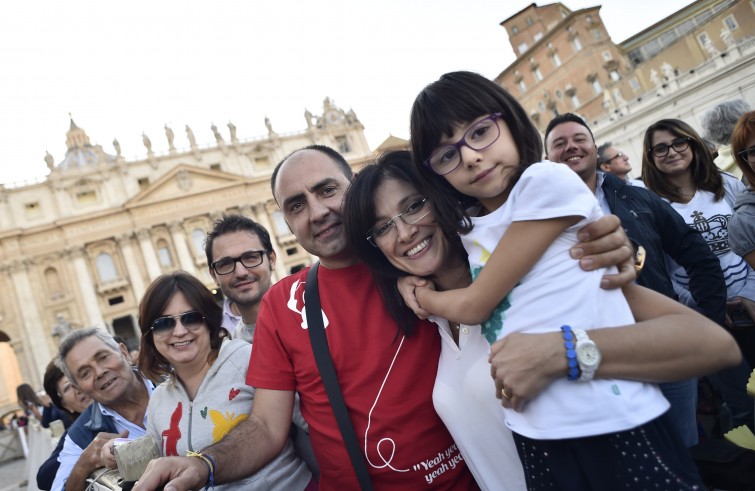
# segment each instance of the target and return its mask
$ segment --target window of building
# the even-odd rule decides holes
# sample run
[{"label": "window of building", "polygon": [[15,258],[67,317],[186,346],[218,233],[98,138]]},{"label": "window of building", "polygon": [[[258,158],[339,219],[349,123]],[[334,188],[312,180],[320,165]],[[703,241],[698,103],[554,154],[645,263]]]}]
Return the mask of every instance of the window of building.
[{"label": "window of building", "polygon": [[209,166],[210,170],[215,171],[220,171],[221,169],[220,163],[214,163]]},{"label": "window of building", "polygon": [[118,276],[112,256],[107,253],[103,252],[98,254],[95,260],[95,265],[101,282],[105,283],[116,280]]},{"label": "window of building", "polygon": [[527,17],[526,19],[526,23],[528,27],[533,25],[533,21],[531,17]]},{"label": "window of building", "polygon": [[142,178],[138,178],[137,181],[140,191],[146,189],[149,185],[149,179],[148,177],[144,177]]},{"label": "window of building", "polygon": [[700,44],[700,46],[704,48],[706,44],[711,43],[710,38],[707,33],[708,32],[703,32],[699,34],[698,34],[697,38]]},{"label": "window of building", "polygon": [[534,76],[537,81],[541,81],[543,80],[543,76],[539,68],[539,67],[534,70],[533,71]]},{"label": "window of building", "polygon": [[555,95],[557,99],[562,99],[563,95],[562,91],[560,89],[556,89],[555,91]]},{"label": "window of building", "polygon": [[516,35],[517,34],[519,33],[519,28],[516,26],[512,26],[511,28],[512,34]]},{"label": "window of building", "polygon": [[694,19],[690,19],[684,22],[677,26],[676,30],[679,36],[683,36],[695,29],[695,24]]},{"label": "window of building", "polygon": [[545,109],[545,105],[543,101],[539,101],[538,104],[538,108],[540,112],[543,112]]},{"label": "window of building", "polygon": [[255,166],[258,167],[267,167],[270,165],[270,161],[269,156],[262,156],[260,157],[256,157],[255,160]]},{"label": "window of building", "polygon": [[108,303],[111,307],[112,306],[120,304],[124,302],[124,297],[120,295],[118,296],[112,297],[108,299]]},{"label": "window of building", "polygon": [[609,75],[612,81],[619,81],[621,77],[620,76],[617,70],[610,70],[609,73]]},{"label": "window of building", "polygon": [[577,52],[581,51],[583,47],[579,37],[574,37],[571,42],[573,48],[575,52]]},{"label": "window of building", "polygon": [[733,15],[728,15],[730,16],[725,17],[723,21],[726,27],[731,31],[738,29],[738,25]]},{"label": "window of building", "polygon": [[336,136],[335,138],[338,151],[343,154],[351,152],[351,147],[347,135],[343,135],[341,136]]},{"label": "window of building", "polygon": [[637,78],[633,77],[629,82],[631,87],[635,92],[639,92],[641,90],[641,86]]},{"label": "window of building", "polygon": [[755,0],[750,0],[750,4],[753,10],[754,12],[755,10]]},{"label": "window of building", "polygon": [[632,50],[628,54],[628,56],[634,66],[636,66],[641,63],[645,60],[644,54],[643,54],[641,49],[640,48]]},{"label": "window of building", "polygon": [[97,196],[96,191],[92,190],[86,190],[88,191],[83,191],[76,193],[76,200],[77,204],[83,205],[95,203],[97,202]]},{"label": "window of building", "polygon": [[600,29],[599,28],[595,28],[591,30],[593,37],[596,40],[601,40],[602,38],[602,33]]},{"label": "window of building", "polygon": [[541,32],[537,32],[534,36],[534,41],[536,42],[540,40],[543,36],[543,33]]},{"label": "window of building", "polygon": [[195,255],[200,255],[200,256],[204,254],[204,245],[206,238],[206,234],[203,230],[199,228],[194,228],[191,233],[191,238],[195,253]]},{"label": "window of building", "polygon": [[576,94],[572,96],[571,97],[571,103],[574,109],[578,108],[579,107],[581,103],[577,95]]},{"label": "window of building", "polygon": [[671,30],[666,32],[661,35],[660,40],[661,44],[666,47],[671,45],[677,38],[677,34],[675,30]]},{"label": "window of building", "polygon": [[560,67],[562,63],[558,54],[559,53],[553,53],[551,57],[554,67],[556,68]]},{"label": "window of building", "polygon": [[173,261],[170,250],[168,244],[164,239],[157,240],[157,252],[158,258],[162,267],[167,268],[171,268],[173,265]]},{"label": "window of building", "polygon": [[698,14],[695,18],[695,22],[699,25],[703,25],[707,23],[712,17],[714,13],[710,10],[706,10]]},{"label": "window of building", "polygon": [[518,83],[518,87],[521,93],[526,91],[526,85],[524,81],[525,80],[519,80]]},{"label": "window of building", "polygon": [[528,48],[528,46],[526,42],[523,42],[519,44],[518,49],[519,53],[522,54],[526,52]]},{"label": "window of building", "polygon": [[643,49],[647,58],[651,58],[662,50],[662,46],[659,39],[654,39],[643,45]]},{"label": "window of building", "polygon": [[35,218],[41,216],[41,207],[39,201],[29,202],[24,205],[25,214],[27,218]]},{"label": "window of building", "polygon": [[56,300],[64,296],[62,285],[58,271],[53,267],[48,267],[44,272],[45,283],[46,283],[49,295],[51,300]]},{"label": "window of building", "polygon": [[603,51],[601,54],[603,60],[607,62],[607,61],[611,61],[613,59],[612,55],[610,51]]},{"label": "window of building", "polygon": [[272,213],[273,224],[275,229],[276,235],[280,236],[289,235],[292,233],[286,222],[283,213],[279,210],[277,210]]},{"label": "window of building", "polygon": [[602,93],[603,89],[598,79],[596,77],[595,79],[591,81],[591,85],[595,93],[598,94]]}]

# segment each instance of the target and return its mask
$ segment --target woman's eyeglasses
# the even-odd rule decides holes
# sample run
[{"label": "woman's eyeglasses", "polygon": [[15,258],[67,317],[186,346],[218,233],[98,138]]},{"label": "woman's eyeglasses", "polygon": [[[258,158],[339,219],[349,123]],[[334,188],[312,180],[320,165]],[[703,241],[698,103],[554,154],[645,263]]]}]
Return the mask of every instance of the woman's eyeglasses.
[{"label": "woman's eyeglasses", "polygon": [[378,242],[381,242],[388,237],[391,231],[397,229],[396,220],[400,218],[405,224],[410,225],[417,223],[428,215],[431,211],[428,205],[428,198],[423,197],[411,201],[408,205],[404,212],[397,215],[386,221],[375,226],[368,231],[367,239],[373,246],[378,247]]},{"label": "woman's eyeglasses", "polygon": [[690,138],[684,137],[673,140],[670,145],[664,143],[660,143],[652,147],[651,147],[650,151],[654,157],[659,158],[663,158],[667,156],[670,148],[673,148],[675,152],[679,153],[685,150],[689,147],[690,143]]},{"label": "woman's eyeglasses", "polygon": [[741,151],[737,154],[742,161],[750,165],[755,164],[755,146]]},{"label": "woman's eyeglasses", "polygon": [[196,331],[204,325],[205,321],[205,317],[200,313],[196,311],[189,311],[173,316],[165,316],[157,318],[151,325],[151,330],[155,336],[161,337],[165,337],[171,334],[177,323],[177,318],[185,328],[190,331]]}]

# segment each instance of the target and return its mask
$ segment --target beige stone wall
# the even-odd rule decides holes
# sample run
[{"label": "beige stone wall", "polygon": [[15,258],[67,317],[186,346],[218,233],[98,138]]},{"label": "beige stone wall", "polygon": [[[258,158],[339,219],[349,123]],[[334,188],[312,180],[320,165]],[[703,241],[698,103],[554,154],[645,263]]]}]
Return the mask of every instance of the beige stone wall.
[{"label": "beige stone wall", "polygon": [[[39,390],[44,369],[56,351],[59,338],[52,336],[52,329],[61,316],[74,327],[100,326],[137,343],[138,339],[138,304],[147,286],[158,275],[182,268],[198,277],[210,288],[216,287],[207,270],[202,238],[222,213],[242,213],[259,222],[270,231],[279,260],[273,277],[278,279],[288,274],[292,268],[307,265],[313,260],[298,244],[283,222],[270,191],[269,177],[277,162],[296,149],[315,143],[338,148],[355,167],[372,157],[360,123],[353,112],[345,112],[326,99],[322,115],[312,116],[305,130],[284,134],[270,132],[262,137],[219,141],[217,145],[180,149],[131,161],[103,153],[101,148],[89,144],[85,132],[73,123],[68,135],[69,151],[44,182],[20,187],[8,186],[0,190],[0,286],[5,294],[0,297],[0,329],[10,337],[22,379]],[[91,166],[76,167],[69,164],[79,151],[96,156]],[[10,398],[7,386],[16,380],[6,379],[7,385],[0,384],[0,402]]]}]

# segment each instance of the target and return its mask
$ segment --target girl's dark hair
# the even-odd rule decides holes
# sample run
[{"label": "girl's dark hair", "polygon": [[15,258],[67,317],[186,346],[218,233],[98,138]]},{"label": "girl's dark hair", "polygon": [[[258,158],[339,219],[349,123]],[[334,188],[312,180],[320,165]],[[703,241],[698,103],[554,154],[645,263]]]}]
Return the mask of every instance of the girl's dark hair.
[{"label": "girl's dark hair", "polygon": [[741,170],[751,188],[755,188],[755,170],[737,154],[747,149],[747,142],[755,136],[755,111],[750,111],[741,116],[734,129],[732,135],[732,153],[735,159],[737,165]]},{"label": "girl's dark hair", "polygon": [[210,291],[197,279],[188,273],[181,271],[177,271],[170,274],[162,275],[153,281],[146,290],[139,307],[139,324],[142,335],[139,359],[139,369],[149,378],[156,382],[160,381],[166,375],[172,372],[172,368],[168,360],[161,355],[155,347],[151,329],[152,323],[158,318],[163,316],[163,311],[175,293],[180,291],[194,310],[202,314],[208,327],[209,333],[211,350],[207,362],[212,363],[217,357],[223,338],[230,337],[228,331],[221,326],[222,320],[222,308],[218,305]]},{"label": "girl's dark hair", "polygon": [[696,131],[689,124],[677,119],[663,119],[653,124],[646,130],[643,141],[642,170],[642,178],[648,188],[657,194],[673,202],[680,202],[684,200],[680,194],[679,189],[669,182],[667,176],[658,169],[651,152],[653,135],[656,131],[665,130],[677,137],[688,138],[693,157],[689,167],[692,179],[697,189],[701,189],[713,193],[716,201],[722,200],[724,193],[723,180],[721,176],[721,172],[715,164],[713,158],[704,141]]},{"label": "girl's dark hair", "polygon": [[[433,214],[450,246],[451,251],[461,257],[466,256],[458,236],[454,231],[458,222],[469,221],[460,205],[441,190],[426,186],[419,178],[408,151],[392,151],[381,155],[375,163],[366,166],[356,175],[344,198],[343,213],[346,236],[350,247],[362,261],[368,265],[388,311],[403,333],[410,335],[418,320],[413,313],[404,303],[396,287],[396,279],[409,274],[393,266],[379,248],[373,246],[367,239],[368,232],[375,224],[376,219],[375,194],[382,183],[389,179],[396,179],[407,183],[416,188],[418,192],[428,198]],[[454,223],[454,227],[443,227],[442,222]]]},{"label": "girl's dark hair", "polygon": [[543,148],[540,135],[524,109],[509,93],[496,83],[476,73],[461,71],[443,74],[440,79],[424,88],[416,98],[412,107],[410,120],[411,148],[415,164],[420,170],[420,177],[449,192],[463,203],[468,204],[473,200],[455,190],[445,179],[423,165],[437,147],[443,135],[452,136],[457,126],[464,125],[482,116],[498,112],[509,130],[518,150],[521,165],[518,173],[511,179],[508,191],[515,184],[523,171],[530,165],[542,160]]},{"label": "girl's dark hair", "polygon": [[18,401],[25,410],[29,404],[32,403],[38,406],[43,406],[44,404],[31,386],[27,383],[24,383],[17,386],[16,392]]}]

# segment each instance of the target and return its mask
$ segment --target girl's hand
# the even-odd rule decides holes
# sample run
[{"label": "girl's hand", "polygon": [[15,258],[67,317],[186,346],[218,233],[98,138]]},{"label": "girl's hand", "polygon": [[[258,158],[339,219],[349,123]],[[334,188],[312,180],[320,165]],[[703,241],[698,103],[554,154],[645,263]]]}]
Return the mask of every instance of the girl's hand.
[{"label": "girl's hand", "polygon": [[735,299],[727,303],[726,326],[730,328],[734,328],[753,327],[755,324],[755,302],[746,298],[740,297],[736,297]]},{"label": "girl's hand", "polygon": [[425,288],[429,287],[434,289],[432,283],[423,278],[415,276],[405,276],[397,279],[397,287],[406,304],[419,318],[424,319],[429,317],[430,313],[422,309],[416,295],[416,290],[419,288]]}]

